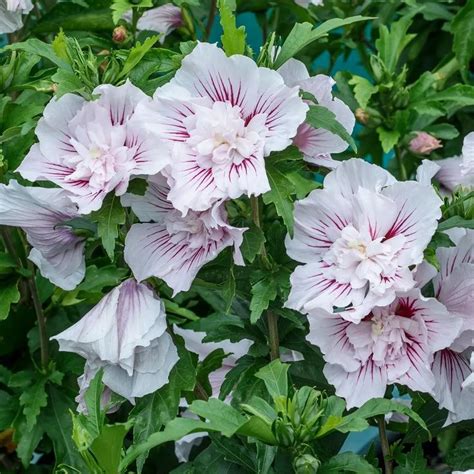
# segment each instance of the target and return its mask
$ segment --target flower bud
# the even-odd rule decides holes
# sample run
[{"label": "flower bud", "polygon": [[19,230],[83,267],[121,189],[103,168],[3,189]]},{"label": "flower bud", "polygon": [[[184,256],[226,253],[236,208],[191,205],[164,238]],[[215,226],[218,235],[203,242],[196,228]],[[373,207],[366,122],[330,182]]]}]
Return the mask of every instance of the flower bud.
[{"label": "flower bud", "polygon": [[316,457],[310,454],[302,454],[295,459],[293,465],[296,474],[315,474],[318,470],[321,463]]},{"label": "flower bud", "polygon": [[355,116],[358,122],[359,122],[365,125],[368,123],[370,117],[368,113],[368,112],[361,108],[357,108],[355,112]]},{"label": "flower bud", "polygon": [[284,422],[281,418],[277,418],[273,423],[272,428],[273,433],[279,445],[285,447],[292,447],[295,441],[295,434],[293,428],[293,426],[289,423]]},{"label": "flower bud", "polygon": [[122,43],[126,41],[128,36],[128,32],[126,28],[123,26],[117,26],[113,31],[112,40],[117,43]]},{"label": "flower bud", "polygon": [[425,132],[416,132],[416,137],[412,138],[409,144],[409,148],[412,153],[426,155],[437,149],[442,147],[442,142],[431,135]]}]

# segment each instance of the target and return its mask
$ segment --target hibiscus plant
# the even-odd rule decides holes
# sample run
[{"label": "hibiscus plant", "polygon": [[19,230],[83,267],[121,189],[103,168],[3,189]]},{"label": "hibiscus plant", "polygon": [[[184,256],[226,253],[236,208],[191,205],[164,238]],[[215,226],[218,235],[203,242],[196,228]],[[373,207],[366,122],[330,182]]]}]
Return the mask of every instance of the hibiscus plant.
[{"label": "hibiscus plant", "polygon": [[124,474],[129,473],[385,473],[392,474],[465,471],[474,468],[474,9],[474,0],[203,0],[0,0],[0,271],[0,472]]}]

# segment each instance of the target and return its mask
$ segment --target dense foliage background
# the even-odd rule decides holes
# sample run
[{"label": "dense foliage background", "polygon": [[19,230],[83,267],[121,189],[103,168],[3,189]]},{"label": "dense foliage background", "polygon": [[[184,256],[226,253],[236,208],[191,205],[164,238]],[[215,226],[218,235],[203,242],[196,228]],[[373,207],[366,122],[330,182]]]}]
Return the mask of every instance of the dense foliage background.
[{"label": "dense foliage background", "polygon": [[[303,161],[301,153],[293,146],[265,160],[271,189],[258,199],[244,196],[227,202],[228,219],[235,227],[247,227],[241,248],[246,266],[235,266],[229,247],[202,268],[189,290],[174,294],[164,281],[153,277],[148,280],[165,304],[169,329],[180,356],[165,387],[136,400],[134,405],[118,396],[110,413],[101,406],[101,371],[92,381],[85,397],[88,415],[76,413],[77,378],[83,374],[85,360],[76,353],[58,351],[58,342],[48,339],[76,323],[108,293],[131,275],[123,257],[126,234],[136,217],[109,193],[101,209],[69,222],[75,234],[87,239],[85,279],[71,291],[62,290],[43,277],[27,257],[31,246],[20,227],[0,227],[0,472],[106,472],[240,473],[373,472],[419,473],[474,469],[474,420],[445,424],[448,413],[427,393],[413,391],[401,384],[387,389],[386,395],[349,412],[323,374],[324,359],[319,349],[307,341],[308,317],[284,306],[290,291],[290,276],[296,265],[285,249],[285,234],[293,232],[293,203],[320,186],[328,169]],[[34,131],[48,101],[72,92],[90,101],[97,85],[131,82],[148,95],[169,82],[198,41],[218,41],[228,55],[239,53],[253,58],[259,65],[276,69],[292,56],[302,60],[312,75],[325,74],[336,79],[334,94],[349,106],[358,121],[351,136],[331,115],[312,116],[312,126],[330,130],[350,144],[348,150],[332,156],[339,161],[356,156],[387,169],[399,180],[413,180],[422,159],[438,160],[460,155],[465,136],[474,130],[474,1],[448,0],[325,0],[322,5],[288,0],[259,0],[223,1],[174,0],[182,15],[181,25],[165,36],[138,27],[141,14],[166,2],[147,0],[33,0],[34,8],[23,15],[23,27],[5,35],[5,45],[0,52],[0,183],[15,179],[25,186],[29,183],[15,171],[37,139]],[[438,184],[444,199],[439,227],[425,252],[425,259],[439,269],[437,249],[455,245],[444,232],[455,227],[474,229],[474,200],[472,188],[458,187],[451,193]],[[226,348],[219,342],[251,340],[251,348],[227,371],[217,400],[209,379],[227,355]],[[173,328],[178,326],[206,333],[206,342],[218,342],[199,358]],[[210,434],[191,448],[188,462],[180,463],[175,453],[175,441],[192,432],[205,430]],[[146,181],[134,178],[129,189],[143,196]],[[427,148],[412,142],[422,131],[430,135]],[[179,416],[189,404],[194,415]],[[352,433],[364,432],[362,439]]]}]

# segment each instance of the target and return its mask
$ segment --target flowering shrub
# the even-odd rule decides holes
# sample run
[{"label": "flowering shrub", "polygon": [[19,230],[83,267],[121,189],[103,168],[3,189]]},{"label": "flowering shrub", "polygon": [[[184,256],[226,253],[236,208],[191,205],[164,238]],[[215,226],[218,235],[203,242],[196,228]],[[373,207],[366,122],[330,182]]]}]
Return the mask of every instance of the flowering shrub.
[{"label": "flowering shrub", "polygon": [[[474,119],[474,1],[360,1],[146,0],[0,0],[0,31],[6,41],[0,61],[0,472],[117,473],[138,472],[213,473],[418,473],[474,470]],[[363,432],[369,449],[353,448],[354,432]],[[236,26],[249,17],[254,25]]]}]

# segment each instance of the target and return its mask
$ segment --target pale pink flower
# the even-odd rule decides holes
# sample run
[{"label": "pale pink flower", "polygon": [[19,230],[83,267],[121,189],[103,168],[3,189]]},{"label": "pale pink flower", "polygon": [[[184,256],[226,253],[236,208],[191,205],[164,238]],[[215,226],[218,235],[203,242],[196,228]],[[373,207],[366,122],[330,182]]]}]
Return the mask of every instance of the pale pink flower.
[{"label": "pale pink flower", "polygon": [[172,185],[169,198],[175,208],[185,213],[190,209],[200,211],[208,209],[214,202],[228,198],[237,198],[242,195],[259,195],[270,189],[265,169],[265,157],[274,151],[281,151],[288,146],[305,117],[307,106],[299,97],[297,88],[288,88],[279,74],[275,71],[257,66],[253,60],[241,55],[228,56],[214,44],[198,43],[193,52],[184,58],[182,65],[171,82],[156,91],[153,101],[141,104],[137,110],[144,126],[168,143],[172,151],[171,169]]},{"label": "pale pink flower", "polygon": [[461,155],[437,161],[436,164],[441,168],[436,175],[436,179],[449,191],[453,191],[458,187],[462,187],[469,188],[474,187],[474,132],[470,132],[464,139]]},{"label": "pale pink flower", "polygon": [[184,22],[181,10],[180,8],[170,3],[148,10],[142,15],[137,24],[137,29],[141,31],[147,30],[160,33],[160,41],[163,45],[166,37],[173,31],[183,26]]},{"label": "pale pink flower", "polygon": [[11,33],[22,28],[23,24],[22,19],[22,15],[29,13],[33,7],[31,0],[0,0],[0,34]]},{"label": "pale pink flower", "polygon": [[[288,86],[299,86],[303,91],[311,93],[317,100],[318,104],[326,108],[335,114],[336,118],[344,127],[348,133],[352,133],[355,123],[355,116],[345,103],[331,94],[335,82],[331,77],[320,74],[310,77],[305,65],[296,59],[291,59],[278,69]],[[348,143],[335,134],[325,129],[316,129],[304,122],[298,129],[297,135],[294,139],[294,143],[304,155],[304,159],[310,163],[333,169],[341,162],[331,159],[331,153],[340,153],[348,148]]]},{"label": "pale pink flower", "polygon": [[348,408],[361,405],[372,398],[383,397],[388,385],[397,383],[405,385],[413,390],[433,393],[435,385],[435,377],[432,372],[433,353],[449,346],[458,335],[462,322],[459,318],[449,314],[445,307],[434,298],[424,298],[418,289],[413,289],[394,300],[388,307],[376,307],[361,321],[357,324],[345,320],[336,314],[331,314],[322,310],[316,311],[309,317],[310,331],[307,337],[308,341],[320,347],[326,362],[324,373],[328,381],[335,386],[337,395],[346,399]]},{"label": "pale pink flower", "polygon": [[52,338],[59,342],[60,350],[79,354],[86,359],[86,377],[90,380],[99,369],[103,369],[103,383],[114,392],[134,402],[134,397],[140,397],[153,392],[168,383],[170,371],[178,360],[178,354],[170,335],[166,331],[167,327],[164,306],[148,286],[129,279],[107,294],[98,304],[73,326]]},{"label": "pale pink flower", "polygon": [[130,206],[142,223],[133,225],[127,235],[125,245],[125,259],[136,277],[140,281],[152,276],[160,277],[173,289],[175,293],[188,290],[201,267],[213,259],[224,249],[231,246],[235,247],[235,262],[243,266],[243,260],[239,250],[246,228],[236,228],[229,225],[224,204],[215,202],[209,210],[200,212],[190,211],[184,216],[168,201],[169,188],[164,177],[159,174],[149,179],[147,191],[144,196],[128,194],[122,197],[122,205]]},{"label": "pale pink flower", "polygon": [[49,180],[71,192],[71,199],[78,204],[80,213],[85,214],[100,208],[107,193],[114,191],[116,195],[122,195],[127,189],[130,177],[136,175],[151,175],[157,173],[168,164],[169,158],[167,147],[154,136],[146,132],[135,118],[135,108],[138,102],[147,97],[142,91],[128,82],[122,86],[102,85],[94,90],[94,95],[98,95],[99,99],[89,102],[77,95],[67,94],[58,99],[53,99],[46,107],[36,129],[36,134],[40,142],[34,145],[17,171],[24,177],[32,181]]},{"label": "pale pink flower", "polygon": [[77,235],[64,223],[78,216],[77,206],[70,200],[67,192],[61,189],[48,189],[36,187],[24,187],[18,184],[15,180],[11,180],[9,185],[0,184],[0,225],[19,227],[25,231],[27,239],[32,248],[28,258],[37,265],[42,275],[56,285],[65,290],[72,290],[81,282],[85,274],[85,267],[84,252],[85,240]]},{"label": "pale pink flower", "polygon": [[409,147],[410,151],[416,154],[422,154],[424,155],[429,154],[433,151],[442,147],[441,141],[437,139],[433,136],[425,132],[416,132],[416,136],[410,140]]},{"label": "pale pink flower", "polygon": [[386,170],[358,159],[352,159],[344,162],[325,177],[324,189],[314,191],[305,199],[297,202],[295,206],[294,238],[287,237],[286,243],[288,254],[295,260],[304,264],[297,267],[291,277],[291,291],[287,303],[288,307],[307,313],[319,308],[339,315],[351,321],[358,322],[375,306],[386,306],[394,300],[396,292],[410,290],[415,284],[410,266],[422,263],[423,253],[437,227],[437,220],[441,215],[440,209],[441,201],[432,187],[411,181],[398,183]]},{"label": "pale pink flower", "polygon": [[474,399],[471,387],[463,387],[465,380],[471,375],[472,369],[469,362],[474,346],[474,231],[462,229],[453,229],[447,232],[456,246],[447,248],[438,248],[436,254],[441,266],[439,273],[432,266],[425,262],[417,270],[416,277],[421,287],[432,278],[435,297],[444,304],[450,313],[463,321],[463,325],[460,333],[456,340],[447,348],[436,353],[434,359],[433,368],[436,378],[435,392],[434,396],[441,406],[449,411],[447,424],[466,419],[474,418]]}]

